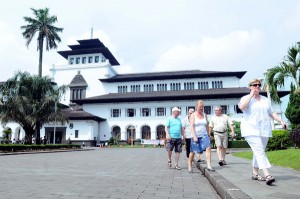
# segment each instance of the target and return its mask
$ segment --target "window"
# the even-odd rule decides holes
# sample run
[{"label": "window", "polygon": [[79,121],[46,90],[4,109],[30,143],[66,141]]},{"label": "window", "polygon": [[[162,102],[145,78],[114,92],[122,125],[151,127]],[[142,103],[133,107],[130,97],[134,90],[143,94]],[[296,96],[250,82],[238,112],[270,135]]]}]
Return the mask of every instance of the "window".
[{"label": "window", "polygon": [[93,59],[93,57],[91,56],[89,57],[88,58],[88,63],[92,63]]},{"label": "window", "polygon": [[145,85],[144,86],[144,92],[150,92],[154,91],[154,88],[153,84],[147,84]]},{"label": "window", "polygon": [[151,109],[149,108],[142,108],[142,114],[140,114],[144,117],[152,116],[151,115]]},{"label": "window", "polygon": [[204,113],[208,115],[212,114],[211,113],[211,106],[204,106]]},{"label": "window", "polygon": [[79,136],[79,130],[75,130],[75,138],[78,138]]},{"label": "window", "polygon": [[165,116],[165,108],[157,108],[156,111],[156,116]]},{"label": "window", "polygon": [[95,63],[98,63],[99,61],[99,56],[95,56]]},{"label": "window", "polygon": [[82,57],[82,64],[85,64],[86,62],[86,57]]},{"label": "window", "polygon": [[114,117],[121,117],[121,109],[112,109],[111,112],[111,116]]},{"label": "window", "polygon": [[179,83],[171,83],[170,86],[171,90],[174,90],[172,91],[177,90],[181,90],[181,84]]},{"label": "window", "polygon": [[77,57],[76,60],[76,64],[79,64],[80,62],[80,57]]},{"label": "window", "polygon": [[198,89],[209,89],[209,85],[208,82],[198,82]]},{"label": "window", "polygon": [[193,106],[190,106],[186,107],[186,115],[188,115],[189,108],[190,109],[194,109],[195,111],[195,107]]},{"label": "window", "polygon": [[239,114],[242,113],[243,113],[239,107],[237,106],[239,105],[235,105],[234,108],[235,113]]},{"label": "window", "polygon": [[101,61],[104,62],[106,61],[106,58],[102,56],[102,57]]},{"label": "window", "polygon": [[70,65],[74,64],[74,58],[70,58],[69,61],[69,63]]},{"label": "window", "polygon": [[127,109],[127,117],[134,117],[135,115],[135,109]]},{"label": "window", "polygon": [[223,84],[222,81],[212,81],[212,88],[215,89],[223,88]]},{"label": "window", "polygon": [[228,106],[224,105],[219,106],[222,108],[222,114],[227,114],[227,107]]},{"label": "window", "polygon": [[126,93],[127,91],[127,86],[118,86],[118,93]]}]

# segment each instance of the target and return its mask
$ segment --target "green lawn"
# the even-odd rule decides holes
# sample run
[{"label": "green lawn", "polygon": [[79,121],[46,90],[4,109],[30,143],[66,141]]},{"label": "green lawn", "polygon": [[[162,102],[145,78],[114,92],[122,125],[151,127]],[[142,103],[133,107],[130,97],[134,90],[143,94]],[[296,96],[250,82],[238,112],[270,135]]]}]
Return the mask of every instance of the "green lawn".
[{"label": "green lawn", "polygon": [[[288,150],[284,150],[272,151],[266,152],[268,158],[271,164],[284,167],[291,168],[296,170],[300,170],[300,149],[286,149]],[[245,152],[239,152],[232,154],[235,156],[248,159],[252,159],[253,154],[252,151],[249,151]]]}]

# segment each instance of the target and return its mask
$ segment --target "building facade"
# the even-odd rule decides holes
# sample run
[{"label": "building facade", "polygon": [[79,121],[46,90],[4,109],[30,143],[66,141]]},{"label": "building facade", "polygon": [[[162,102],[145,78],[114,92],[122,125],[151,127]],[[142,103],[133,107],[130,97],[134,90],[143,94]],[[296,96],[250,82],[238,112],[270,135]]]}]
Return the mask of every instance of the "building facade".
[{"label": "building facade", "polygon": [[[107,141],[111,136],[121,140],[136,139],[150,139],[165,138],[164,126],[166,120],[171,114],[172,107],[177,106],[182,110],[180,117],[186,117],[189,108],[195,108],[197,100],[202,99],[205,104],[204,111],[210,118],[216,106],[222,106],[224,114],[230,114],[233,120],[240,121],[242,114],[237,105],[241,97],[249,93],[249,88],[240,86],[240,79],[245,75],[246,71],[212,71],[192,70],[122,74],[118,74],[117,69],[119,63],[109,50],[99,39],[91,39],[87,40],[79,40],[77,45],[70,45],[70,50],[57,52],[67,60],[67,65],[52,66],[51,70],[53,80],[59,85],[67,85],[69,88],[61,103],[71,107],[63,111],[69,119],[69,123],[64,125],[56,124],[48,124],[41,129],[41,134],[47,137],[51,143],[58,138],[62,142],[72,141],[72,143],[81,143],[87,145],[94,145],[98,141]],[[280,116],[282,115],[281,104],[273,104],[274,111]],[[280,97],[286,96],[289,92],[279,91]],[[267,96],[266,91],[261,94]]]}]

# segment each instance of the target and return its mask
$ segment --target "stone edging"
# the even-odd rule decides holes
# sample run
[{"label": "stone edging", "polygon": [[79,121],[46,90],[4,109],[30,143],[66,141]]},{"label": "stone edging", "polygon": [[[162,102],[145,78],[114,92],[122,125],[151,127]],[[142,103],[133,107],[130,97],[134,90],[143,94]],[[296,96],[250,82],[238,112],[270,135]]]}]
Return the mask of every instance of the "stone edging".
[{"label": "stone edging", "polygon": [[236,186],[221,175],[217,172],[216,171],[212,172],[206,170],[206,167],[199,163],[195,162],[198,168],[208,180],[215,189],[222,199],[242,199],[240,198],[247,199],[251,199],[251,197],[245,193]]}]

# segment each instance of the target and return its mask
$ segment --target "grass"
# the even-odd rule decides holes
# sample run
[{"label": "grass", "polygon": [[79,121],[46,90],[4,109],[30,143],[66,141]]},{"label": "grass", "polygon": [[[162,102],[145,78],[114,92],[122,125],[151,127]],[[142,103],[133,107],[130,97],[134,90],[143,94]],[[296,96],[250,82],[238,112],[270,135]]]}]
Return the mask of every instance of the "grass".
[{"label": "grass", "polygon": [[[282,150],[265,152],[271,164],[283,167],[290,168],[297,170],[300,170],[300,149],[289,149],[285,150]],[[235,156],[248,159],[252,159],[253,154],[252,151],[249,151],[245,152],[239,152],[232,154]]]}]

